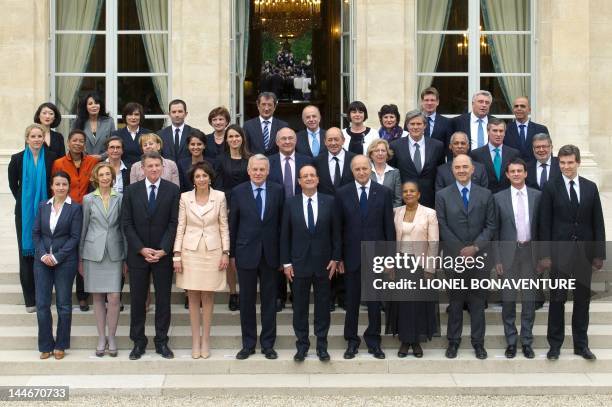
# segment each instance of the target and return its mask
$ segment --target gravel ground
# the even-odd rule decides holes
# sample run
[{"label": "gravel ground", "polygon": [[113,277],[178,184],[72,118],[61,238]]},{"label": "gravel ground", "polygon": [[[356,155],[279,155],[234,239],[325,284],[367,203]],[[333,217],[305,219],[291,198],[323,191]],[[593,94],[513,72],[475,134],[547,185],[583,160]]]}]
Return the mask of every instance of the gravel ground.
[{"label": "gravel ground", "polygon": [[[481,407],[518,407],[522,406],[537,407],[559,407],[566,406],[577,407],[608,406],[612,405],[612,395],[579,395],[561,396],[550,396],[451,396],[375,397],[343,397],[339,396],[317,397],[262,396],[250,397],[206,397],[202,396],[184,397],[152,396],[142,397],[74,396],[67,402],[53,402],[52,406],[73,406],[77,407],[90,406],[134,406],[140,407],[173,406],[190,407],[213,406],[217,407],[236,406],[261,407],[287,406],[296,407],[328,406],[375,407],[405,406],[418,407]],[[47,402],[33,402],[22,405],[35,406],[49,406]],[[0,406],[15,406],[15,402],[0,402]]]}]

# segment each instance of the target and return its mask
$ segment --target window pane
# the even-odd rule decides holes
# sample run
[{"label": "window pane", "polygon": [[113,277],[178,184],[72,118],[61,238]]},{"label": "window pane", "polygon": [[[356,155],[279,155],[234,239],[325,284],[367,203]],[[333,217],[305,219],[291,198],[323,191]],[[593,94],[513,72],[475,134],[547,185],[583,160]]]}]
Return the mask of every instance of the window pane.
[{"label": "window pane", "polygon": [[342,3],[342,31],[345,32],[349,32],[350,26],[350,1],[348,0],[343,0]]},{"label": "window pane", "polygon": [[167,20],[168,8],[168,4],[167,0],[118,0],[118,30],[167,30],[168,25]]},{"label": "window pane", "polygon": [[468,28],[468,0],[418,0],[418,6],[417,29],[421,31],[465,30]]},{"label": "window pane", "polygon": [[492,115],[501,114],[512,114],[511,105],[514,98],[521,96],[530,96],[530,90],[531,82],[530,77],[481,77],[481,89],[490,91],[493,96],[493,102],[490,111]]},{"label": "window pane", "polygon": [[[464,35],[419,34],[417,39],[418,53],[418,72],[468,72],[467,39]],[[438,60],[438,55],[435,51],[442,43]]]},{"label": "window pane", "polygon": [[[166,101],[159,102],[155,87],[153,77],[118,77],[118,112],[122,111],[123,106],[130,102],[137,102],[143,105],[145,114],[164,114],[161,106],[166,104]],[[167,94],[167,77],[159,77],[154,80],[160,81],[165,88],[164,94]]]},{"label": "window pane", "polygon": [[350,40],[348,35],[343,35],[342,38],[342,73],[350,73],[351,71],[350,47]]},{"label": "window pane", "polygon": [[66,77],[62,76],[55,78],[56,103],[59,109],[61,114],[76,114],[76,111],[78,100],[91,91],[95,91],[103,95],[105,88],[105,77]]},{"label": "window pane", "polygon": [[529,73],[531,70],[531,52],[530,35],[517,35],[509,34],[507,35],[493,35],[481,36],[480,48],[481,72],[496,73]]},{"label": "window pane", "polygon": [[95,30],[105,30],[106,23],[105,18],[105,0],[90,0],[86,1],[80,0],[56,0],[56,30],[84,30],[88,31]]},{"label": "window pane", "polygon": [[[130,35],[118,35],[118,72],[155,72],[166,73],[167,67],[167,34],[146,34],[144,35],[136,34]],[[152,57],[153,66],[151,66],[148,56]],[[149,55],[145,46],[145,40],[147,48],[149,46]]]},{"label": "window pane", "polygon": [[530,30],[530,0],[481,0],[481,23],[485,30],[490,31],[526,31]]},{"label": "window pane", "polygon": [[429,86],[435,87],[440,92],[440,104],[437,111],[442,114],[459,114],[467,111],[468,91],[468,77],[436,77],[418,76],[419,88],[419,92]]},{"label": "window pane", "polygon": [[56,34],[56,72],[61,73],[101,73],[105,72],[105,35],[73,34]]}]

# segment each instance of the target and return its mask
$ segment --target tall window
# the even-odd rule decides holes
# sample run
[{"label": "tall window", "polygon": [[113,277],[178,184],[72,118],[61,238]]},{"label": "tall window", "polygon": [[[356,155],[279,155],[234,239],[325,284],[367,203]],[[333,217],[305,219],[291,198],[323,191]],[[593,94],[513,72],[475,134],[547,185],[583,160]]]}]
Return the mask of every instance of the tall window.
[{"label": "tall window", "polygon": [[156,130],[163,126],[169,91],[169,9],[168,0],[51,0],[51,31],[52,35],[51,50],[51,98],[58,106],[63,118],[61,131],[67,135],[72,120],[65,120],[75,118],[78,101],[88,92],[97,91],[105,96],[106,108],[113,117],[117,118],[118,126],[122,125],[121,110],[126,103],[134,101],[143,104],[147,118],[143,127]]},{"label": "tall window", "polygon": [[353,22],[354,16],[353,12],[354,8],[353,4],[353,0],[343,0],[341,8],[341,71],[340,75],[341,87],[341,106],[339,126],[343,128],[348,124],[347,111],[348,107],[354,96],[354,84],[353,80],[354,76],[354,41],[352,29],[354,25]]},{"label": "tall window", "polygon": [[514,98],[525,95],[532,98],[533,49],[532,44],[533,0],[419,0],[417,7],[417,29],[418,93],[429,86],[435,86],[440,92],[440,112],[446,114],[459,114],[470,110],[472,93],[480,89],[491,91],[494,98],[491,113],[500,117],[511,114],[511,106]]}]

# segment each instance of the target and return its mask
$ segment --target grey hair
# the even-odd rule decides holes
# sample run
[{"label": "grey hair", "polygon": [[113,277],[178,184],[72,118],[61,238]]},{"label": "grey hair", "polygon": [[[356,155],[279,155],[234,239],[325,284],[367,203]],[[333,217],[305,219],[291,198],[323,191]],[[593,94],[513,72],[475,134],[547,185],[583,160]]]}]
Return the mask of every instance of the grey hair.
[{"label": "grey hair", "polygon": [[491,93],[489,91],[485,90],[477,90],[479,91],[475,92],[472,98],[472,102],[474,102],[477,96],[483,95],[486,96],[492,103],[493,98]]},{"label": "grey hair", "polygon": [[407,123],[411,120],[415,118],[420,117],[424,124],[427,124],[427,118],[422,112],[422,111],[414,109],[406,113],[405,118],[405,123]]},{"label": "grey hair", "polygon": [[259,93],[256,100],[257,104],[259,104],[262,98],[267,98],[265,99],[272,98],[273,100],[273,102],[276,106],[278,99],[275,93],[273,92],[264,91],[264,92]]},{"label": "grey hair", "polygon": [[464,132],[460,131],[457,131],[452,134],[450,139],[449,144],[452,144],[455,138],[455,136],[457,136],[461,135],[465,137],[469,144],[469,139],[468,135]]},{"label": "grey hair", "polygon": [[534,135],[532,139],[532,143],[538,141],[542,141],[547,140],[552,146],[552,140],[549,134],[543,133],[538,133]]},{"label": "grey hair", "polygon": [[265,161],[269,169],[269,159],[263,154],[259,153],[254,155],[249,158],[247,168],[250,168],[253,161]]},{"label": "grey hair", "polygon": [[473,166],[473,162],[471,157],[467,154],[459,154],[453,158],[453,164],[456,159],[460,157],[466,157],[468,158],[471,165]]}]

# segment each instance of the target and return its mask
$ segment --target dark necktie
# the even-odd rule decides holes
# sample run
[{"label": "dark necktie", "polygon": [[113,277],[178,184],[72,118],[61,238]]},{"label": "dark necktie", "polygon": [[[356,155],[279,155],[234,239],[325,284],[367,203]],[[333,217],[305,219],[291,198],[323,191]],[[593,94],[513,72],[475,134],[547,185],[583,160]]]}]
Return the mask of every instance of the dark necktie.
[{"label": "dark necktie", "polygon": [[546,163],[542,163],[541,166],[542,170],[539,184],[540,190],[543,190],[545,185],[546,185],[548,176],[547,175],[547,165]]},{"label": "dark necktie", "polygon": [[572,180],[569,182],[570,186],[570,200],[572,207],[574,211],[577,211],[579,204],[578,197],[574,186],[575,182]]},{"label": "dark necktie", "polygon": [[264,189],[260,187],[261,188],[256,188],[257,194],[255,199],[256,203],[257,210],[261,220],[262,218],[263,220],[263,202],[261,194],[261,191]]},{"label": "dark necktie", "polygon": [[179,151],[180,143],[180,129],[178,128],[175,129],[174,140],[174,144],[175,160],[178,160]]},{"label": "dark necktie", "polygon": [[266,120],[263,121],[264,125],[263,132],[264,150],[268,150],[270,142],[270,132],[269,127],[270,121]]},{"label": "dark necktie", "polygon": [[418,174],[420,174],[422,169],[422,163],[420,149],[420,145],[417,143],[415,143],[414,146],[415,149],[413,161],[415,167]]},{"label": "dark necktie", "polygon": [[155,210],[156,204],[156,198],[155,191],[156,187],[153,183],[150,187],[150,190],[148,202],[148,210],[151,215]]},{"label": "dark necktie", "polygon": [[368,208],[367,207],[367,200],[368,200],[366,192],[366,188],[367,187],[363,186],[361,188],[361,192],[359,202],[360,211],[362,219],[365,219],[367,215]]},{"label": "dark necktie", "polygon": [[426,131],[425,135],[426,134],[430,137],[432,136],[434,128],[434,120],[433,120],[430,115],[428,118],[428,122]]},{"label": "dark necktie", "polygon": [[464,187],[461,192],[462,192],[462,198],[464,207],[467,212],[468,209],[469,201],[468,197],[468,193],[469,191],[467,187]]},{"label": "dark necktie", "polygon": [[333,182],[334,188],[340,188],[341,176],[339,161],[338,157],[333,157],[336,163],[335,164],[335,169],[334,178]]},{"label": "dark necktie", "polygon": [[290,157],[285,157],[284,172],[283,182],[285,193],[285,199],[293,197],[294,193],[294,185],[293,180],[290,163]]},{"label": "dark necktie", "polygon": [[307,207],[308,225],[308,229],[311,234],[315,234],[315,226],[314,213],[312,205],[312,198],[308,199]]},{"label": "dark necktie", "polygon": [[523,124],[522,124],[520,125],[519,126],[519,137],[521,146],[523,146],[525,143],[526,139],[525,132],[525,127],[527,127]]}]

